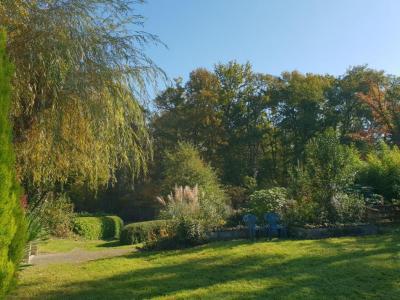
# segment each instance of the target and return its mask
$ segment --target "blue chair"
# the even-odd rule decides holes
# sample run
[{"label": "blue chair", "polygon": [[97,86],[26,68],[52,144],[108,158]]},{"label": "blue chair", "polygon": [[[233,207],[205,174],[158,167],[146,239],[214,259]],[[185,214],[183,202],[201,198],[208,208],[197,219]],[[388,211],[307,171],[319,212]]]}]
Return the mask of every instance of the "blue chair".
[{"label": "blue chair", "polygon": [[253,240],[254,240],[256,233],[256,225],[257,219],[255,215],[251,214],[247,214],[243,216],[243,220],[246,225],[247,225],[249,233],[249,237]]},{"label": "blue chair", "polygon": [[280,219],[279,215],[273,212],[269,212],[264,215],[264,219],[265,219],[267,225],[266,226],[267,235],[270,241],[272,239],[272,235],[277,235],[280,237],[285,237],[287,236],[286,227],[281,224],[280,223]]}]

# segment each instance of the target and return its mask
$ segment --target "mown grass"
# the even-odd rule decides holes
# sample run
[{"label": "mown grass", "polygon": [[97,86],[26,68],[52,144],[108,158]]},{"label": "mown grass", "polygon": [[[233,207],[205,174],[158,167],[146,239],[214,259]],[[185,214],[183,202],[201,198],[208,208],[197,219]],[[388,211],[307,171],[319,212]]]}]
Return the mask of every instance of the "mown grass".
[{"label": "mown grass", "polygon": [[75,239],[60,239],[52,238],[47,240],[40,242],[38,246],[38,250],[39,254],[46,254],[67,252],[71,251],[75,249],[80,249],[90,251],[99,251],[104,250],[108,248],[112,248],[116,247],[121,248],[132,248],[132,246],[121,246],[118,240],[102,241],[104,240],[86,240],[77,238]]},{"label": "mown grass", "polygon": [[128,255],[78,264],[39,266],[27,268],[21,273],[20,284],[12,297],[16,299],[146,299],[150,298],[163,299],[400,299],[400,237],[397,232],[380,236],[357,238],[340,238],[321,240],[293,241],[264,241],[252,243],[247,241],[218,242],[190,249],[173,251],[134,253]]}]

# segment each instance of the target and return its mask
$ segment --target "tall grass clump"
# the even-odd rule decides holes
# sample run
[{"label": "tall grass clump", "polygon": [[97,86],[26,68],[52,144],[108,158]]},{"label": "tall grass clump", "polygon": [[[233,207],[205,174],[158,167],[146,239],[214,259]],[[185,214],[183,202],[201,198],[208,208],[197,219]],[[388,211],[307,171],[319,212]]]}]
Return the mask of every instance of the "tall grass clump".
[{"label": "tall grass clump", "polygon": [[188,186],[182,187],[175,187],[173,192],[169,194],[166,198],[158,197],[158,201],[162,204],[163,208],[160,214],[161,218],[171,221],[169,228],[169,240],[173,242],[175,246],[193,245],[202,243],[207,240],[207,233],[216,229],[224,224],[226,215],[226,210],[222,211],[215,203],[206,198],[206,194],[200,190],[197,185],[192,188]]}]

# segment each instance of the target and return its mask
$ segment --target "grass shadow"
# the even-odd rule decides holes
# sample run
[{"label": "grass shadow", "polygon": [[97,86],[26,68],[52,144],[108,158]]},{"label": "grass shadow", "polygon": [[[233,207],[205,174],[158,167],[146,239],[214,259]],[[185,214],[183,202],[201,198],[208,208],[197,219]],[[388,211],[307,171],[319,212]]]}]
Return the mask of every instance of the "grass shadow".
[{"label": "grass shadow", "polygon": [[[102,279],[81,281],[73,284],[64,284],[60,289],[41,292],[35,299],[144,299],[162,297],[173,299],[190,298],[213,299],[229,298],[236,299],[327,299],[351,299],[370,298],[393,299],[400,298],[399,280],[400,276],[398,256],[400,238],[396,236],[389,236],[382,240],[378,238],[358,238],[351,240],[327,239],[318,241],[318,255],[308,252],[307,247],[315,247],[316,243],[299,241],[293,247],[303,248],[304,256],[293,256],[283,248],[291,241],[271,242],[271,247],[277,244],[282,249],[281,253],[267,252],[268,243],[242,240],[227,242],[219,242],[179,251],[135,253],[123,256],[126,259],[136,259],[142,262],[143,266],[131,271],[119,273]],[[101,264],[107,264],[107,259],[103,259]]]},{"label": "grass shadow", "polygon": [[104,243],[96,245],[96,247],[105,248],[111,248],[116,247],[123,246],[123,244],[121,244],[119,240],[111,240],[107,241],[104,241]]}]

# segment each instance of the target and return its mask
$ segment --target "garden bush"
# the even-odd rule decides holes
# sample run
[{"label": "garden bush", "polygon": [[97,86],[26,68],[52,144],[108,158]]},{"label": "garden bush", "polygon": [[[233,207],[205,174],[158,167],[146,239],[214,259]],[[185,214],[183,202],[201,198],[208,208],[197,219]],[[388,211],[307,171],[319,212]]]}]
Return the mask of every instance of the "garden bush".
[{"label": "garden bush", "polygon": [[123,227],[123,223],[122,219],[117,216],[86,216],[84,217],[76,217],[73,221],[73,231],[77,234],[87,239],[119,239]]},{"label": "garden bush", "polygon": [[260,190],[255,192],[250,196],[249,205],[249,212],[255,214],[259,220],[264,220],[264,214],[268,212],[275,212],[279,214],[283,217],[284,209],[288,202],[288,195],[286,189],[281,187],[275,187],[270,189]]},{"label": "garden bush", "polygon": [[400,197],[400,151],[398,147],[394,145],[392,149],[388,145],[381,143],[378,150],[372,153],[368,154],[366,161],[360,171],[357,180],[361,185],[372,187],[375,194],[383,195],[386,200],[399,199]]},{"label": "garden bush", "polygon": [[158,238],[163,237],[168,234],[168,230],[169,222],[165,220],[152,220],[154,221],[149,221],[133,223],[124,226],[121,232],[120,239],[121,244],[128,244],[126,245],[141,243],[150,241]]},{"label": "garden bush", "polygon": [[354,148],[341,144],[337,133],[334,129],[329,129],[324,132],[316,136],[307,143],[305,151],[305,160],[304,164],[298,168],[294,174],[290,189],[291,194],[299,203],[307,206],[304,218],[311,222],[320,224],[337,222],[339,218],[335,203],[340,199],[339,196],[347,190],[354,184],[356,176],[361,164],[357,151]]},{"label": "garden bush", "polygon": [[340,193],[336,197],[334,204],[338,217],[338,221],[342,223],[355,223],[363,220],[365,213],[366,206],[365,201],[362,196],[354,194],[350,194]]},{"label": "garden bush", "polygon": [[5,52],[6,41],[4,32],[0,30],[0,299],[2,299],[9,290],[13,283],[18,266],[22,257],[26,239],[26,222],[20,200],[21,194],[19,184],[17,183],[15,171],[15,159],[12,141],[12,128],[9,120],[10,104],[10,89],[11,91],[10,81],[13,71]]},{"label": "garden bush", "polygon": [[74,206],[69,198],[64,194],[56,195],[52,193],[48,193],[46,197],[38,202],[36,206],[38,208],[38,212],[37,217],[41,218],[41,222],[47,230],[50,235],[57,237],[67,237],[71,234],[73,225],[74,213]]}]

